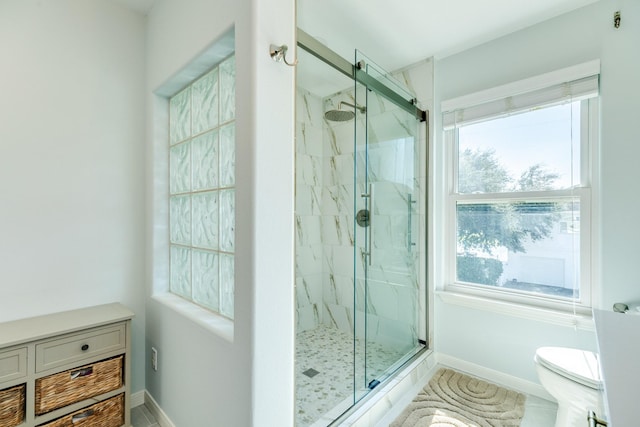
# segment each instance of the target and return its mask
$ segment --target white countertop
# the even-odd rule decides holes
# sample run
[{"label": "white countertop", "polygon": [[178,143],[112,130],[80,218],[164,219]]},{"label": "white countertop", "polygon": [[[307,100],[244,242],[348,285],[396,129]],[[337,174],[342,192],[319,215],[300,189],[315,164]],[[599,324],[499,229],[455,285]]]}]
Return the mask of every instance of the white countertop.
[{"label": "white countertop", "polygon": [[130,319],[134,316],[133,312],[119,303],[112,303],[103,305],[62,312],[24,319],[0,323],[0,347],[7,347],[48,337],[53,334],[67,333]]},{"label": "white countertop", "polygon": [[600,357],[600,362],[604,381],[607,410],[606,418],[610,427],[623,427],[640,426],[640,315],[633,315],[593,309]]}]

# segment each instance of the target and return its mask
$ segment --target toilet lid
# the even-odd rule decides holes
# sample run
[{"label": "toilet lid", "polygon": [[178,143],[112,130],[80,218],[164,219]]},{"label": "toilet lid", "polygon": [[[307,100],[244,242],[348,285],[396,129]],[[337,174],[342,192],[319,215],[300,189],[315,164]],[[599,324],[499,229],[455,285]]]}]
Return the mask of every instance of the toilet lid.
[{"label": "toilet lid", "polygon": [[595,389],[599,389],[601,385],[600,371],[597,357],[593,352],[569,348],[555,347],[541,347],[536,352],[536,360],[545,367],[559,374],[591,388]]}]

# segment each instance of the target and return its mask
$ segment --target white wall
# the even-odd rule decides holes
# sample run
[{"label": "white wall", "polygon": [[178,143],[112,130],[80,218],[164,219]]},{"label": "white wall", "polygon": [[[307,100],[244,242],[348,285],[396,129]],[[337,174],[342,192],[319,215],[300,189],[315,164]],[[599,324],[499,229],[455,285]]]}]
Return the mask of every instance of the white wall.
[{"label": "white wall", "polygon": [[[640,3],[635,0],[616,0],[597,3],[436,62],[436,108],[444,100],[594,59],[601,58],[601,198],[598,203],[601,232],[597,237],[595,259],[602,269],[595,277],[597,306],[610,309],[614,301],[640,301],[640,290],[636,268],[640,231],[637,222],[640,200],[633,185],[640,180],[640,170],[637,166],[640,150],[636,128],[640,87],[637,79],[640,74],[640,54],[636,44],[640,38]],[[593,333],[584,331],[447,304],[438,299],[436,303],[436,347],[441,352],[532,381],[538,381],[531,360],[537,347],[543,345],[562,345],[595,349]],[[612,27],[613,14],[617,9],[622,11],[622,26],[617,30]],[[436,131],[436,159],[442,155],[441,125]],[[443,189],[442,168],[436,168],[436,189]],[[436,242],[441,242],[443,235],[436,229]],[[436,109],[435,122],[440,126],[440,112]],[[442,283],[442,275],[436,275],[436,284]],[[442,265],[442,257],[436,260],[437,267]]]},{"label": "white wall", "polygon": [[144,48],[144,18],[110,1],[59,0],[55,1],[3,0],[0,4],[0,191],[1,202],[0,215],[0,270],[2,274],[0,289],[0,321],[8,320],[117,301],[129,306],[137,315],[133,322],[133,392],[144,388],[143,360],[144,356],[144,294],[142,285],[144,274]]},{"label": "white wall", "polygon": [[[153,109],[160,104],[152,93],[187,65],[235,24],[236,50],[236,146],[236,275],[234,336],[231,342],[202,327],[153,298],[147,300],[147,352],[152,345],[159,350],[160,367],[157,372],[147,369],[147,389],[177,426],[201,427],[222,426],[293,426],[293,375],[294,305],[293,233],[294,77],[292,68],[273,62],[268,53],[270,43],[294,45],[294,0],[242,1],[159,0],[148,17],[147,86],[148,131],[147,182],[148,255],[147,289],[161,288],[163,264],[167,265],[162,246],[165,238],[166,216],[162,215],[162,201],[166,196],[161,182],[154,182],[154,159],[162,161],[162,149],[154,135],[154,120],[162,119],[167,113]],[[296,53],[291,47],[288,60]]]}]

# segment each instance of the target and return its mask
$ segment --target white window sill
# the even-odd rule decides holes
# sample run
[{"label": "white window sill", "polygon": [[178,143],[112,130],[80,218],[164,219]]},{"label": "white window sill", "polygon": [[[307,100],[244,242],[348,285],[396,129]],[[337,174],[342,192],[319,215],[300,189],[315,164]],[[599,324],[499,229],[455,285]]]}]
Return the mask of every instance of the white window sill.
[{"label": "white window sill", "polygon": [[164,293],[151,295],[153,299],[175,311],[229,342],[233,343],[234,339],[234,322],[227,318],[217,315],[182,298],[176,296],[168,292]]},{"label": "white window sill", "polygon": [[440,290],[435,293],[444,303],[478,309],[510,316],[565,326],[573,327],[594,332],[595,328],[592,316],[586,314],[566,312],[553,309],[533,306],[501,300],[493,299],[487,296],[472,295],[444,290]]}]

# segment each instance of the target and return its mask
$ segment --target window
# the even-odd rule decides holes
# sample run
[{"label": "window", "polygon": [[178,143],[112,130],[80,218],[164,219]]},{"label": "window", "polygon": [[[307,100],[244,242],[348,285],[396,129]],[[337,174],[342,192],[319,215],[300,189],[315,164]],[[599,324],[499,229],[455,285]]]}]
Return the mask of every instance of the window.
[{"label": "window", "polygon": [[[448,154],[447,246],[448,281],[447,290],[521,303],[568,310],[591,305],[590,288],[592,148],[596,139],[598,79],[597,72],[569,81],[560,81],[541,88],[539,82],[553,78],[554,73],[535,80],[538,86],[535,90],[515,91],[517,83],[443,104],[443,125]],[[493,99],[487,102],[463,104],[483,97]],[[514,95],[504,95],[514,89]]]},{"label": "window", "polygon": [[232,55],[169,99],[169,218],[170,264],[169,292],[231,319],[234,315],[235,185],[235,59]]}]

